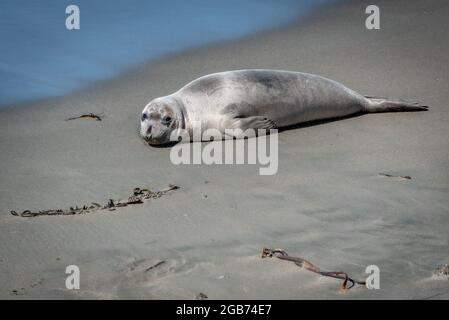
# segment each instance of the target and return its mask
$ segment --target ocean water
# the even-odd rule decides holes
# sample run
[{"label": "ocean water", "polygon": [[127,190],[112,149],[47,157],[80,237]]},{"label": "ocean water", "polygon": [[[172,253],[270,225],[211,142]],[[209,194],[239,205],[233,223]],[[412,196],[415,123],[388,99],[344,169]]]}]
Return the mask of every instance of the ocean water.
[{"label": "ocean water", "polygon": [[[61,95],[88,85],[98,80],[110,78],[132,66],[161,56],[204,44],[234,39],[253,33],[288,24],[322,5],[336,0],[225,0],[221,1],[193,0],[167,0],[161,1],[139,0],[0,0],[0,106],[5,106],[30,100]],[[72,3],[80,8],[80,30],[68,30],[65,23],[67,16],[66,7]]]}]

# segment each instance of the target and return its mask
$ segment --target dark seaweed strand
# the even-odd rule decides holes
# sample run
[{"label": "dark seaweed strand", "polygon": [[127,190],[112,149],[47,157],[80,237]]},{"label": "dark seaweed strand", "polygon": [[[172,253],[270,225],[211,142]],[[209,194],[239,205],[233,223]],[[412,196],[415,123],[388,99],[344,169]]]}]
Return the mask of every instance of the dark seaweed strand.
[{"label": "dark seaweed strand", "polygon": [[22,217],[33,217],[47,215],[47,216],[56,215],[71,215],[84,214],[97,211],[106,210],[112,211],[118,208],[142,203],[146,200],[159,198],[170,191],[179,189],[179,186],[173,185],[169,185],[168,188],[158,191],[152,191],[148,189],[134,188],[132,193],[126,200],[119,200],[109,199],[107,203],[103,205],[93,202],[89,205],[84,205],[80,207],[76,206],[64,210],[60,209],[43,210],[37,211],[26,210],[20,213],[11,210],[11,215]]},{"label": "dark seaweed strand", "polygon": [[304,268],[309,271],[319,274],[323,276],[335,278],[343,280],[341,287],[342,290],[348,290],[352,288],[355,284],[364,285],[367,283],[364,281],[358,281],[353,279],[349,277],[347,273],[340,271],[332,271],[328,272],[322,271],[318,267],[314,265],[310,262],[302,258],[298,257],[292,257],[287,254],[283,249],[272,249],[264,248],[261,257],[264,258],[270,257],[270,258],[274,256],[279,259],[294,262],[298,266]]}]

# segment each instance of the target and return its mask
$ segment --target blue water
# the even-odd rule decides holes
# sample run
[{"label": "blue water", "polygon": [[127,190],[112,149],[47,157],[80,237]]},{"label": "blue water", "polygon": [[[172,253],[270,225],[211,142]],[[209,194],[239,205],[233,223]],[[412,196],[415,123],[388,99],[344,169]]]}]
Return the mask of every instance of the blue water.
[{"label": "blue water", "polygon": [[[221,1],[203,0],[168,0],[160,1],[138,0],[37,0],[0,0],[0,105],[7,105],[34,99],[61,95],[90,84],[95,81],[112,77],[132,66],[171,53],[203,44],[238,38],[256,32],[287,24],[306,14],[319,5],[335,1],[331,0],[225,0]],[[65,24],[66,17],[65,8],[71,4],[77,4],[80,9],[80,30],[67,30]]]}]

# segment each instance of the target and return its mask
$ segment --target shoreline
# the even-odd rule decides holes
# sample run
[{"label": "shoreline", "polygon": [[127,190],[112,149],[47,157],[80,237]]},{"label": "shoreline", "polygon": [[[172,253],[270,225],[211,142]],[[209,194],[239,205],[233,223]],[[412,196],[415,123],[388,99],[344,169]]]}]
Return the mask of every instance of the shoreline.
[{"label": "shoreline", "polygon": [[[448,263],[449,189],[449,114],[447,84],[449,80],[449,45],[446,40],[448,4],[441,0],[427,2],[399,0],[377,2],[382,9],[381,31],[367,31],[364,27],[366,1],[333,4],[292,25],[233,41],[200,47],[147,63],[116,78],[102,81],[66,96],[0,110],[1,211],[0,216],[0,297],[6,299],[54,298],[59,299],[194,299],[201,291],[211,299],[418,299],[428,297],[447,299],[447,279],[436,278],[431,274],[438,265]],[[198,76],[218,71],[244,68],[284,69],[315,73],[335,80],[360,93],[418,100],[431,106],[429,112],[372,114],[281,132],[279,136],[279,170],[275,176],[258,176],[258,166],[191,165],[175,166],[169,160],[170,148],[149,148],[138,136],[139,115],[145,103],[153,98],[171,93]],[[170,184],[178,185],[180,189],[159,199],[117,210],[83,215],[24,218],[12,216],[9,211],[46,210],[122,198],[136,187],[160,190]],[[364,278],[366,265],[378,265],[381,273],[381,290],[353,289],[341,295],[338,280],[320,278],[293,265],[272,259],[259,259],[262,248],[283,248],[293,256],[301,256],[326,270],[343,270],[358,280]],[[81,290],[66,290],[66,265],[79,265],[81,274]],[[103,121],[84,120],[64,121],[67,117],[90,112],[103,115]],[[406,176],[411,179],[398,179],[393,176]]]},{"label": "shoreline", "polygon": [[124,81],[135,77],[142,73],[150,73],[152,67],[160,67],[164,65],[169,64],[173,61],[177,61],[185,57],[198,55],[205,52],[221,50],[230,45],[237,45],[250,41],[257,41],[264,36],[271,35],[281,34],[285,31],[302,25],[306,26],[309,22],[320,20],[322,15],[319,10],[330,11],[335,7],[338,7],[352,2],[352,0],[344,0],[340,2],[320,5],[291,22],[265,30],[256,31],[239,37],[234,39],[206,43],[177,51],[153,58],[149,58],[145,62],[129,66],[112,77],[103,79],[96,80],[91,83],[61,95],[44,97],[0,106],[0,112],[15,109],[37,107],[45,105],[62,103],[62,101],[75,98],[81,94],[98,91],[105,87],[117,85],[123,85]]},{"label": "shoreline", "polygon": [[[48,16],[45,21],[37,21],[33,15],[29,16],[27,11],[19,11],[16,5],[8,4],[1,6],[0,17],[4,18],[5,32],[0,32],[0,36],[7,44],[4,51],[0,56],[3,66],[0,81],[4,83],[0,94],[2,98],[0,107],[16,104],[24,104],[38,100],[54,97],[62,97],[73,92],[81,91],[98,82],[112,79],[139,67],[147,62],[174,55],[199,47],[206,47],[210,44],[233,41],[252,34],[260,34],[268,30],[285,26],[306,16],[320,7],[338,0],[321,0],[314,2],[299,2],[292,0],[268,1],[262,5],[256,6],[250,2],[224,3],[213,4],[199,3],[186,4],[179,0],[159,4],[161,13],[155,14],[156,4],[138,0],[130,8],[125,4],[119,4],[105,11],[100,8],[106,5],[106,0],[100,0],[93,4],[88,1],[80,0],[78,4],[83,10],[83,27],[75,31],[67,31],[60,23],[60,17],[58,13],[66,9],[62,4],[45,7],[45,3],[28,5],[30,10],[41,11]],[[15,36],[14,19],[18,16],[27,21],[19,37],[33,37],[32,27],[39,28],[42,33],[39,38],[39,43],[34,50],[25,54],[27,41],[22,42]],[[201,18],[188,21],[191,14],[196,11],[201,11]],[[112,15],[114,22],[105,31],[105,21],[110,20]],[[7,17],[2,17],[2,11],[11,13]],[[171,11],[175,6],[177,11],[176,18]],[[246,18],[249,12],[253,14],[250,20]],[[48,60],[48,56],[54,56],[58,59]],[[229,24],[230,19],[239,23]],[[128,21],[129,16],[135,17]]]}]

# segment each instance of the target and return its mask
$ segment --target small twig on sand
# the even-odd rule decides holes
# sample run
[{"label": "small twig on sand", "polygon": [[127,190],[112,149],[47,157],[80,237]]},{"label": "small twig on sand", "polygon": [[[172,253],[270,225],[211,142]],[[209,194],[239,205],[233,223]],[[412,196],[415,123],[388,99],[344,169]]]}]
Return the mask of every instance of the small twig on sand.
[{"label": "small twig on sand", "polygon": [[89,113],[87,114],[83,114],[79,116],[71,117],[64,120],[67,121],[83,118],[91,118],[96,120],[97,121],[102,121],[102,118],[100,116],[93,113]]},{"label": "small twig on sand", "polygon": [[413,179],[409,176],[398,176],[385,173],[379,173],[380,176],[382,176],[394,178],[399,178],[409,180]]},{"label": "small twig on sand", "polygon": [[144,271],[147,272],[154,269],[158,267],[166,262],[167,261],[163,260],[161,261],[160,261],[157,263],[149,267]]}]

